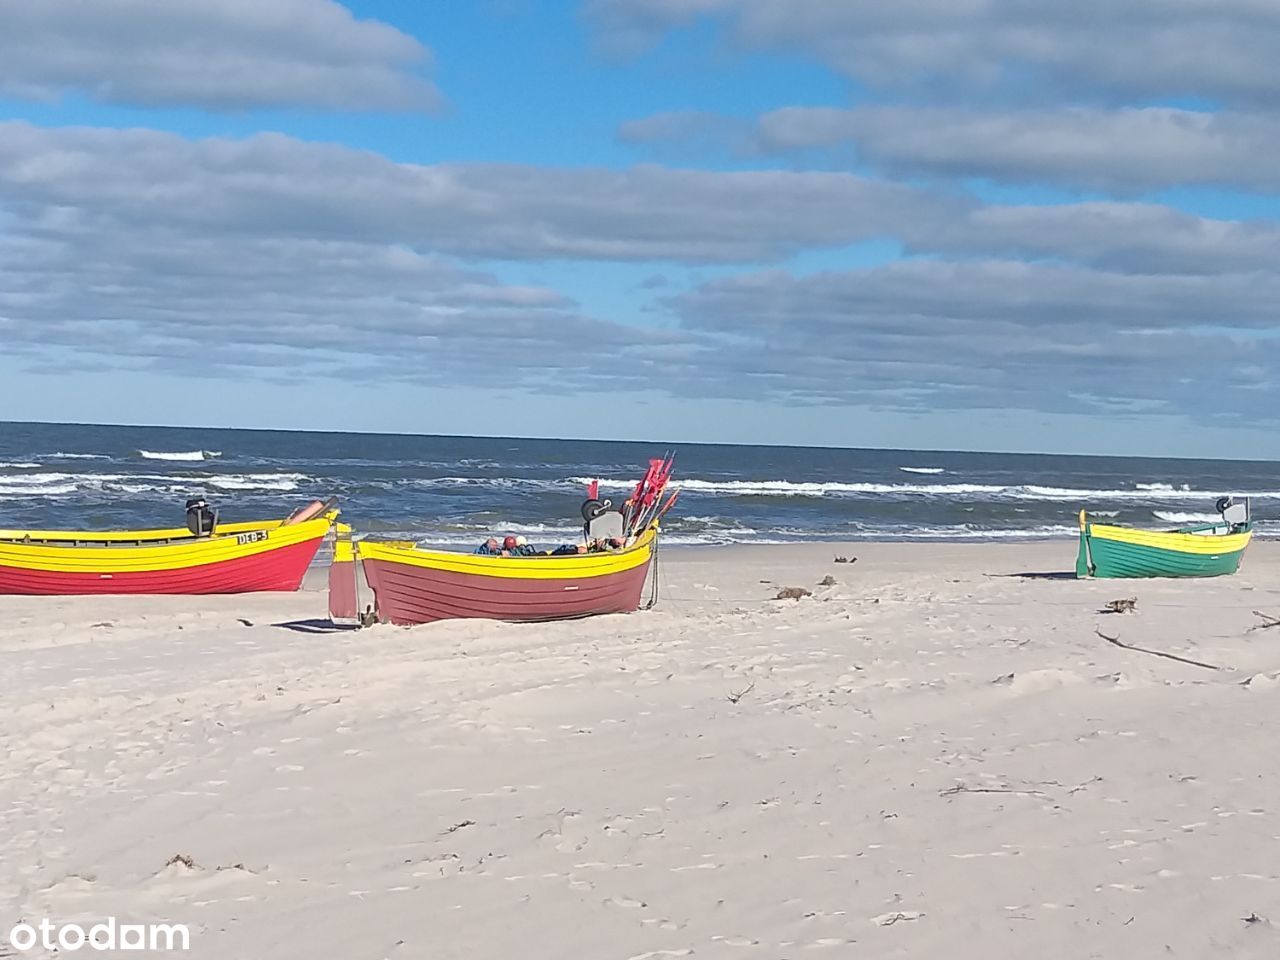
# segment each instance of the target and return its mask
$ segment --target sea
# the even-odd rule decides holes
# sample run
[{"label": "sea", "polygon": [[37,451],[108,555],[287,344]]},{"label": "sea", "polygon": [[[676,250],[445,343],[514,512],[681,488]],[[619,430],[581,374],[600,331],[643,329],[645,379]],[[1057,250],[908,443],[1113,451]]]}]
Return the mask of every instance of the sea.
[{"label": "sea", "polygon": [[523,534],[536,544],[556,545],[581,538],[580,509],[589,480],[600,480],[600,496],[620,504],[654,457],[675,453],[672,486],[682,493],[664,523],[664,544],[673,545],[878,540],[935,541],[1006,541],[1072,537],[1080,508],[1115,522],[1157,528],[1215,519],[1214,502],[1221,495],[1250,496],[1259,536],[1280,536],[1280,463],[933,451],[693,444],[19,423],[0,423],[0,529],[126,529],[185,525],[185,500],[203,495],[226,521],[280,517],[314,498],[339,497],[343,518],[364,535],[411,539],[426,545],[470,548],[490,535]]}]

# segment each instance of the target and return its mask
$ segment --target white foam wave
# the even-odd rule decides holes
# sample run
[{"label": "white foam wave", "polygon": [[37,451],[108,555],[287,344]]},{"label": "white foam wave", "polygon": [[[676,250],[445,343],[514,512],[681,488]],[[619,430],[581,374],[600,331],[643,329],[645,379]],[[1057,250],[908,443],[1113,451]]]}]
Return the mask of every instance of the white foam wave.
[{"label": "white foam wave", "polygon": [[289,491],[298,489],[300,483],[309,479],[306,475],[297,473],[279,474],[244,474],[184,476],[173,476],[142,474],[78,474],[61,472],[0,475],[0,495],[12,497],[64,496],[80,492],[137,494],[154,493],[177,496],[193,489],[209,488],[238,491]]},{"label": "white foam wave", "polygon": [[47,456],[52,459],[112,459],[106,455],[56,452]]},{"label": "white foam wave", "polygon": [[1169,523],[1188,524],[1221,522],[1222,518],[1220,514],[1159,511],[1153,511],[1153,517]]},{"label": "white foam wave", "polygon": [[69,480],[73,481],[77,479],[76,475],[52,472],[0,476],[0,487],[27,487],[63,483]]},{"label": "white foam wave", "polygon": [[698,479],[686,479],[672,484],[683,491],[741,496],[825,496],[833,494],[878,494],[956,495],[999,494],[1014,489],[1003,486],[974,484],[902,484],[827,482],[797,482],[781,480],[749,481],[710,481]]},{"label": "white foam wave", "polygon": [[0,469],[32,469],[39,468],[41,465],[37,463],[26,461],[8,462],[0,461]]},{"label": "white foam wave", "polygon": [[[1078,537],[1080,529],[1076,526],[1052,525],[1023,529],[986,529],[966,527],[926,527],[911,531],[900,531],[889,537],[890,539],[967,540],[1042,539]],[[876,539],[874,530],[869,538]]]},{"label": "white foam wave", "polygon": [[77,492],[78,488],[72,485],[49,485],[44,487],[26,489],[16,488],[10,488],[0,485],[0,500],[8,500],[44,497],[55,497],[69,495]]},{"label": "white foam wave", "polygon": [[[1137,485],[1133,490],[1113,489],[1087,490],[1083,489],[1044,487],[1032,485],[1010,489],[1023,492],[1018,496],[1029,499],[1060,500],[1105,499],[1160,500],[1214,500],[1223,495],[1224,491],[1194,490],[1187,485],[1177,488],[1164,484]],[[1230,494],[1234,496],[1275,499],[1280,499],[1280,491],[1255,491]]]},{"label": "white foam wave", "polygon": [[515,477],[467,477],[447,476],[433,478],[415,479],[407,481],[409,485],[428,488],[443,487],[467,487],[512,488],[528,487],[543,489],[564,489],[566,484],[562,481]]},{"label": "white foam wave", "polygon": [[171,452],[139,450],[138,455],[145,459],[188,462],[199,461],[216,458],[222,455],[220,451],[210,451],[204,450]]},{"label": "white foam wave", "polygon": [[919,467],[899,466],[898,469],[903,472],[915,474],[933,475],[942,474],[946,472],[945,468],[933,467]]},{"label": "white foam wave", "polygon": [[[1009,485],[966,483],[897,483],[767,480],[710,480],[691,478],[672,480],[671,488],[698,494],[739,497],[756,496],[813,497],[938,497],[985,500],[1054,501],[1089,501],[1101,499],[1176,500],[1216,499],[1223,491],[1192,490],[1187,484],[1177,488],[1167,484],[1136,484],[1133,489],[1102,489],[1064,488],[1035,485]],[[592,478],[580,477],[550,480],[521,477],[454,477],[450,476],[409,481],[412,485],[430,487],[459,487],[524,488],[563,491],[590,482]],[[635,481],[602,479],[598,481],[602,491],[631,491]],[[1254,491],[1232,495],[1280,499],[1280,491]]]},{"label": "white foam wave", "polygon": [[283,477],[265,477],[261,478],[228,476],[203,480],[204,485],[226,490],[269,490],[290,491],[298,489],[298,481]]},{"label": "white foam wave", "polygon": [[[1104,499],[1161,500],[1214,500],[1225,491],[1195,490],[1186,485],[1176,488],[1166,484],[1135,485],[1134,489],[1100,489],[1068,488],[1034,485],[1004,485],[961,483],[939,484],[904,484],[825,482],[797,482],[782,480],[744,481],[715,481],[692,478],[672,482],[674,487],[693,493],[735,496],[775,496],[820,497],[830,495],[975,498],[1032,501],[1091,501]],[[1280,491],[1233,492],[1232,496],[1265,499],[1280,499]],[[625,489],[632,486],[625,481],[601,481],[602,488]]]}]

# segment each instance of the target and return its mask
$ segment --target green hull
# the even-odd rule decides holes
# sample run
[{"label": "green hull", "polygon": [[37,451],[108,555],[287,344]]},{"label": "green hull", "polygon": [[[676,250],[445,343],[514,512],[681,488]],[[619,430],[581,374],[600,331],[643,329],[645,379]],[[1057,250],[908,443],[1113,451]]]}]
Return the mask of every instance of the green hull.
[{"label": "green hull", "polygon": [[1119,542],[1091,536],[1082,530],[1076,572],[1078,577],[1114,578],[1187,577],[1209,577],[1233,574],[1238,570],[1245,548],[1217,553],[1192,553],[1158,547]]}]

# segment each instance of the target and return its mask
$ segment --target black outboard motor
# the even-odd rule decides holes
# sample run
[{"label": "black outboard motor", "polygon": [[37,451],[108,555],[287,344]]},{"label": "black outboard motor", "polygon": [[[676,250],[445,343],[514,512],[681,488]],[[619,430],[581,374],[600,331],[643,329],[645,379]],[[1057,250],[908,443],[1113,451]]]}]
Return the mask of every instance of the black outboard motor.
[{"label": "black outboard motor", "polygon": [[186,501],[186,509],[187,527],[195,537],[207,537],[213,533],[217,520],[216,512],[210,507],[204,498],[193,498]]},{"label": "black outboard motor", "polygon": [[598,499],[588,499],[582,504],[581,513],[585,523],[589,523],[610,508],[611,504],[609,500],[602,501]]}]

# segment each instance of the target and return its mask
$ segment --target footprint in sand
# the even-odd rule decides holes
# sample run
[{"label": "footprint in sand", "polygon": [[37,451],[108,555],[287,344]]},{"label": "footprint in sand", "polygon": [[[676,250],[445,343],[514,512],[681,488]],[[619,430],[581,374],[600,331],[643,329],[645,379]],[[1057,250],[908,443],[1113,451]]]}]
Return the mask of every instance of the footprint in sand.
[{"label": "footprint in sand", "polygon": [[1010,691],[1016,694],[1038,693],[1084,682],[1084,677],[1072,671],[1057,669],[1043,669],[1029,671],[1015,675],[1009,686]]},{"label": "footprint in sand", "polygon": [[646,908],[648,903],[629,897],[622,896],[620,897],[611,897],[603,903],[630,909]]},{"label": "footprint in sand", "polygon": [[660,918],[647,918],[640,921],[641,926],[656,926],[660,929],[670,931],[674,931],[680,929],[683,924],[676,924],[669,920]]},{"label": "footprint in sand", "polygon": [[1280,677],[1275,674],[1258,673],[1243,681],[1241,685],[1252,691],[1256,692],[1273,690],[1280,686]]}]

